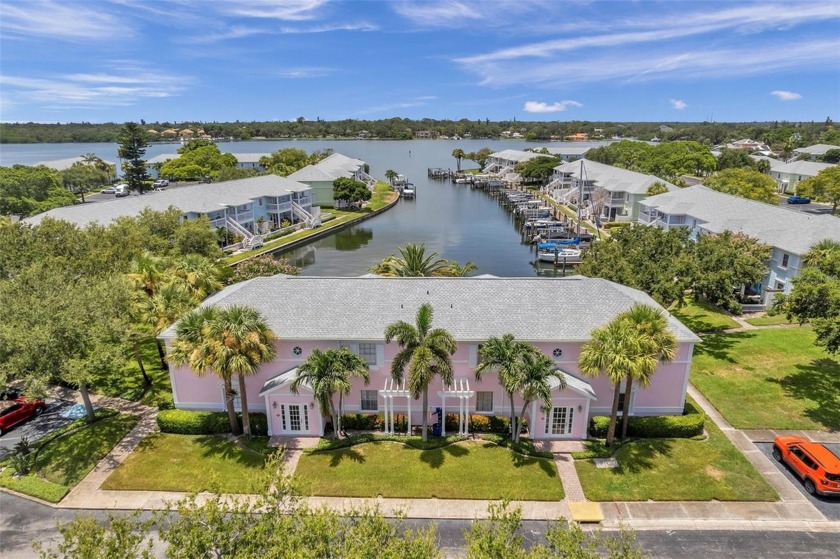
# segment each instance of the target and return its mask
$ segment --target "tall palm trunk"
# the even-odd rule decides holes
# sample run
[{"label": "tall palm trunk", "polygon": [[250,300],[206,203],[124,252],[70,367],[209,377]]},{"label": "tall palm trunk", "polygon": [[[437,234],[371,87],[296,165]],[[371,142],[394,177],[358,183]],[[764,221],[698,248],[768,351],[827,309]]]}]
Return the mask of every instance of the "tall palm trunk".
[{"label": "tall palm trunk", "polygon": [[82,382],[79,387],[79,390],[82,397],[86,412],[88,422],[91,423],[95,420],[95,415],[94,411],[86,383]]},{"label": "tall palm trunk", "polygon": [[161,340],[156,338],[156,343],[161,363],[162,370],[169,370],[168,365],[166,359],[165,351]]},{"label": "tall palm trunk", "polygon": [[[423,414],[422,429],[422,438],[423,442],[427,442],[428,438],[428,387],[426,387],[423,392],[422,407]],[[445,422],[445,417],[441,419]]]},{"label": "tall palm trunk", "polygon": [[614,441],[617,419],[617,413],[620,394],[620,382],[616,382],[615,386],[613,402],[611,412],[606,441],[607,446],[612,446]]},{"label": "tall palm trunk", "polygon": [[623,413],[622,420],[621,439],[624,440],[627,435],[627,431],[629,420],[629,413],[632,390],[633,377],[631,373],[627,375],[625,394],[622,413]]},{"label": "tall palm trunk", "polygon": [[332,419],[333,425],[333,438],[337,440],[340,436],[339,425],[339,418],[337,413],[331,395],[329,403],[330,414]]},{"label": "tall palm trunk", "polygon": [[509,398],[510,402],[510,419],[511,439],[516,440],[517,429],[516,428],[516,415],[514,401],[514,397],[513,393],[508,393]]},{"label": "tall palm trunk", "polygon": [[[519,415],[518,424],[520,425],[524,423],[527,407],[531,403],[526,401],[523,406],[521,413]],[[514,439],[515,442],[520,442],[521,429],[517,429],[516,435]],[[534,435],[531,432],[531,438],[533,439]]]},{"label": "tall palm trunk", "polygon": [[243,434],[247,436],[251,436],[251,429],[247,401],[247,395],[244,375],[240,374],[239,376],[239,391],[241,403],[242,422]]},{"label": "tall palm trunk", "polygon": [[240,435],[241,431],[239,425],[235,410],[234,403],[235,394],[232,387],[232,380],[229,376],[224,379],[225,402],[230,424],[232,434],[236,436]]},{"label": "tall palm trunk", "polygon": [[139,341],[134,341],[134,355],[139,368],[144,380],[144,385],[148,387],[152,385],[152,382],[145,369],[141,356],[140,352]]},{"label": "tall palm trunk", "polygon": [[341,433],[341,426],[343,410],[343,393],[339,393],[339,403],[337,417],[338,432]]}]

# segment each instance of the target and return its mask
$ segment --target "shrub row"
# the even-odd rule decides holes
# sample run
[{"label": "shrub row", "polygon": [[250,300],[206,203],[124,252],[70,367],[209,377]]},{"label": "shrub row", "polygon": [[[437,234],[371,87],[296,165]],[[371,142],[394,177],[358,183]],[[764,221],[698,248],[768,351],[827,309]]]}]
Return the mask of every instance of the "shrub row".
[{"label": "shrub row", "polygon": [[455,435],[451,435],[444,437],[431,437],[427,442],[423,442],[421,437],[417,436],[393,435],[381,433],[363,433],[349,437],[343,437],[339,439],[321,439],[318,444],[317,448],[311,450],[310,452],[330,451],[365,443],[384,441],[398,442],[419,450],[427,450],[439,448],[466,439],[466,437]]},{"label": "shrub row", "polygon": [[[165,433],[196,435],[223,434],[231,432],[227,412],[219,412],[184,410],[171,409],[173,410],[161,410],[157,416],[157,423],[161,431]],[[267,436],[267,419],[264,413],[249,413],[252,435]],[[241,428],[241,413],[237,415]]]},{"label": "shrub row", "polygon": [[[480,433],[494,433],[507,434],[510,430],[510,420],[506,417],[474,414],[469,416],[469,428],[471,432]],[[384,416],[380,414],[351,414],[342,416],[342,426],[347,430],[359,430],[378,431],[384,429]],[[446,431],[455,432],[458,428],[458,414],[446,414]],[[395,414],[394,419],[395,430],[404,432],[407,428],[406,416],[402,414]]]},{"label": "shrub row", "polygon": [[628,227],[631,225],[631,222],[627,221],[629,222],[608,222],[603,224],[603,227],[608,230],[611,229],[615,229],[619,228]]},{"label": "shrub row", "polygon": [[[705,415],[687,402],[683,416],[631,416],[628,423],[627,436],[637,438],[689,438],[703,434]],[[600,438],[606,437],[610,418],[606,416],[597,416],[592,419],[590,426],[590,433],[593,437]],[[620,416],[616,430],[620,429],[621,421]]]}]

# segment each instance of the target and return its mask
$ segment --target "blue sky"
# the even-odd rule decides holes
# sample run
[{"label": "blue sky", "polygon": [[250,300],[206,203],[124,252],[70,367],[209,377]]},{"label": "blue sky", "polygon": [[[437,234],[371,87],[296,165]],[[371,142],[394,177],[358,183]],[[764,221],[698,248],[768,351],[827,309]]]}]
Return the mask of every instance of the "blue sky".
[{"label": "blue sky", "polygon": [[3,0],[0,18],[0,120],[48,122],[289,120],[302,116],[307,119],[458,118],[505,120],[695,121],[840,120],[840,2],[567,1],[551,0],[440,1],[220,0]]}]

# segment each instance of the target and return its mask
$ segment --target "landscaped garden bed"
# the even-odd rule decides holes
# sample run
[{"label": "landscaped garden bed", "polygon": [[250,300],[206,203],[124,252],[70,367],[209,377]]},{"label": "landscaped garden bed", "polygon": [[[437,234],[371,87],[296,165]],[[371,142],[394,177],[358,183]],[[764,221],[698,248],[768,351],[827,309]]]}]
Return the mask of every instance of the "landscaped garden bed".
[{"label": "landscaped garden bed", "polygon": [[295,473],[301,483],[301,488],[306,494],[328,496],[412,498],[501,499],[550,501],[563,499],[564,495],[554,460],[525,456],[491,442],[478,440],[460,442],[428,450],[419,450],[408,445],[395,442],[379,441],[356,445],[338,450],[305,453],[301,458]]},{"label": "landscaped garden bed", "polygon": [[792,327],[756,330],[707,336],[696,348],[691,370],[691,381],[727,420],[734,427],[744,429],[801,429],[840,430],[840,359],[830,356],[821,348],[813,345],[815,336],[809,327]]},{"label": "landscaped garden bed", "polygon": [[103,489],[120,490],[147,490],[195,492],[211,490],[223,493],[256,493],[261,489],[259,485],[264,465],[272,450],[267,448],[267,437],[254,437],[233,442],[225,437],[204,435],[181,435],[158,433],[146,438],[138,447],[111,475],[103,485]]},{"label": "landscaped garden bed", "polygon": [[650,499],[661,501],[708,501],[714,499],[722,501],[773,501],[779,499],[775,492],[745,458],[712,422],[706,422],[706,431],[709,437],[704,440],[694,439],[646,439],[631,441],[619,447],[615,454],[619,468],[597,468],[593,460],[576,460],[575,465],[587,499],[595,501],[642,501]]},{"label": "landscaped garden bed", "polygon": [[51,502],[58,502],[95,467],[136,424],[139,419],[135,416],[117,413],[112,410],[97,410],[98,421],[88,424],[84,418],[75,421],[44,438],[34,445],[35,469],[30,475],[15,477],[11,457],[4,460],[0,466],[5,468],[0,476],[0,485],[7,488]]}]

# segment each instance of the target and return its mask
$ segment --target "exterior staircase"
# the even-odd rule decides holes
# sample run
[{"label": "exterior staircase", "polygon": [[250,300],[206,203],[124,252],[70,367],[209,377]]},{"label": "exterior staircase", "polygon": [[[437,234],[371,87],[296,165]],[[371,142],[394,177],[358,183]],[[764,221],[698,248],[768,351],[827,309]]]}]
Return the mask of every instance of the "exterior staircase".
[{"label": "exterior staircase", "polygon": [[246,228],[230,217],[226,217],[225,222],[226,228],[233,233],[243,237],[242,246],[243,248],[248,249],[257,248],[263,246],[263,237],[260,235],[256,235],[252,233]]},{"label": "exterior staircase", "polygon": [[309,212],[297,203],[293,201],[291,202],[293,215],[303,222],[306,228],[313,228],[321,225],[320,208],[317,208],[318,211],[314,214]]}]

